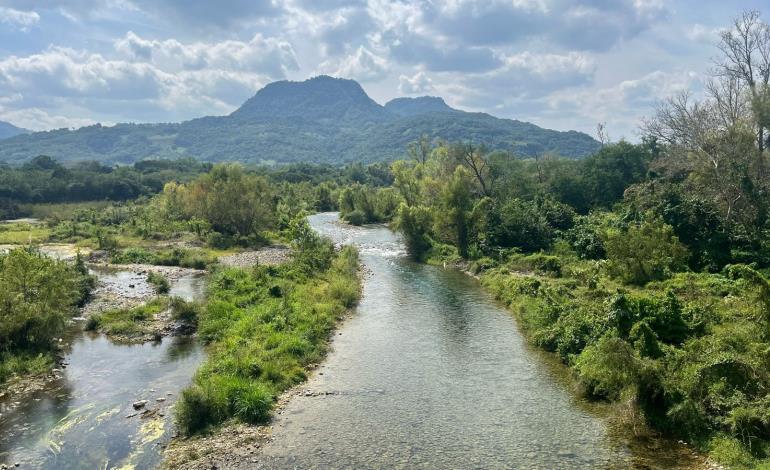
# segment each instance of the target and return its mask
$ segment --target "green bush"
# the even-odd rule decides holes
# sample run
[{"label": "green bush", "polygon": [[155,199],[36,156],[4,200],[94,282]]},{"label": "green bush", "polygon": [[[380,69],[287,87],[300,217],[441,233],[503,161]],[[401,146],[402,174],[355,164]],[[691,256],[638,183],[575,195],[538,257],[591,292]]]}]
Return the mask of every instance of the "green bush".
[{"label": "green bush", "polygon": [[660,280],[668,278],[673,273],[685,269],[688,253],[686,249],[674,234],[672,227],[659,221],[646,221],[639,224],[631,224],[625,232],[615,229],[610,229],[605,233],[604,244],[609,263],[608,268],[610,273],[627,284],[642,285],[654,280]]},{"label": "green bush", "polygon": [[196,302],[187,301],[179,297],[170,297],[169,304],[172,314],[172,318],[190,324],[196,324],[200,313],[200,304]]},{"label": "green bush", "polygon": [[581,381],[590,395],[613,400],[619,399],[625,390],[636,385],[639,374],[639,362],[635,355],[633,350],[627,342],[613,335],[604,335],[597,342],[585,348],[575,362],[575,368]]},{"label": "green bush", "polygon": [[86,299],[93,284],[93,279],[83,273],[84,267],[78,263],[72,265],[49,258],[27,249],[15,249],[5,254],[0,254],[0,356],[4,365],[4,376],[38,368],[29,364],[37,364],[33,358],[40,354],[47,358],[53,349],[55,339],[63,334],[66,321],[75,311],[75,307]]},{"label": "green bush", "polygon": [[156,272],[152,272],[152,271],[147,274],[147,282],[152,285],[156,293],[161,294],[165,294],[169,292],[170,288],[170,284],[167,278],[161,274]]},{"label": "green bush", "polygon": [[355,226],[359,226],[367,223],[366,214],[359,210],[354,210],[345,214],[343,219],[350,224]]}]

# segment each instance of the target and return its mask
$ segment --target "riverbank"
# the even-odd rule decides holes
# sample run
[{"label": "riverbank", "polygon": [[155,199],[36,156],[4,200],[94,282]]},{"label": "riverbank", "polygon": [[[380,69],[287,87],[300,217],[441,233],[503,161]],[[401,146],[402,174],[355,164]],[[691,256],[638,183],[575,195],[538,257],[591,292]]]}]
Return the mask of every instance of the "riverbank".
[{"label": "riverbank", "polygon": [[[164,467],[177,469],[226,468],[237,463],[251,463],[271,436],[270,416],[280,412],[292,396],[309,393],[301,385],[313,372],[328,350],[332,333],[357,302],[359,297],[360,273],[357,251],[347,246],[335,251],[331,243],[308,233],[311,239],[301,244],[292,262],[275,265],[262,264],[247,271],[240,268],[224,268],[212,279],[209,304],[200,317],[199,334],[209,345],[210,357],[197,374],[193,386],[184,391],[176,411],[179,436],[164,452]],[[250,341],[242,341],[246,334]]]}]

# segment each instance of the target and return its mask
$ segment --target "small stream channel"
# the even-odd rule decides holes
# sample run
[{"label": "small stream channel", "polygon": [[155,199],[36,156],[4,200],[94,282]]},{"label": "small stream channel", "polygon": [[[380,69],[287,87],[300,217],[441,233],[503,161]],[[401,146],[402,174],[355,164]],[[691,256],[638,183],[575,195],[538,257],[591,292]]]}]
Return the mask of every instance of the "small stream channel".
[{"label": "small stream channel", "polygon": [[[170,337],[158,342],[128,345],[115,343],[103,335],[83,331],[82,321],[75,321],[64,339],[65,366],[57,379],[48,382],[44,388],[24,398],[24,402],[11,402],[7,397],[0,400],[0,463],[11,465],[19,462],[20,468],[62,469],[152,468],[160,461],[161,445],[170,439],[172,430],[172,405],[180,391],[185,387],[204,358],[204,350],[195,339],[184,337]],[[93,268],[102,283],[128,295],[141,295],[141,290],[146,288],[143,277],[131,272],[113,269]],[[201,298],[205,288],[205,278],[199,275],[188,275],[174,281],[170,293],[190,300]],[[144,416],[133,409],[132,403],[138,400],[147,400],[148,413]]]}]

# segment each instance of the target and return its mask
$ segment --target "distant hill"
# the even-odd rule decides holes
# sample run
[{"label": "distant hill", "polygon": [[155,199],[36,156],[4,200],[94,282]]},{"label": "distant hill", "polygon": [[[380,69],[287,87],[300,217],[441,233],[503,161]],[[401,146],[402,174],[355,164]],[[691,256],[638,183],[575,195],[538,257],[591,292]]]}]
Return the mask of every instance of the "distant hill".
[{"label": "distant hill", "polygon": [[15,126],[7,122],[0,121],[0,139],[4,139],[18,135],[23,134],[29,133],[30,131]]},{"label": "distant hill", "polygon": [[449,141],[469,140],[496,149],[509,150],[520,156],[531,156],[548,152],[578,159],[596,151],[600,144],[588,135],[574,131],[564,132],[544,129],[530,123],[498,118],[482,113],[469,113],[451,108],[439,97],[397,98],[383,106],[373,101],[356,81],[320,76],[301,82],[280,81],[266,85],[229,116],[204,117],[180,123],[158,124],[120,124],[110,127],[95,125],[73,130],[64,129],[20,135],[0,141],[0,161],[21,162],[42,154],[64,161],[81,160],[96,160],[113,163],[128,163],[149,158],[174,158],[188,156],[207,161],[238,161],[262,163],[310,162],[335,164],[356,161],[367,162],[398,159],[404,155],[406,145],[423,134]]}]

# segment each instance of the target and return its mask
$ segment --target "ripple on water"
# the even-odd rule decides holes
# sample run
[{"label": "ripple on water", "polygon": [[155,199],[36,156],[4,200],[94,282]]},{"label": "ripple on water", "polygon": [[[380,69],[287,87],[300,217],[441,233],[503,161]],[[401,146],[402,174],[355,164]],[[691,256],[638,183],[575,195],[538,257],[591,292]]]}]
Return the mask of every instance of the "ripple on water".
[{"label": "ripple on water", "polygon": [[473,279],[455,271],[415,264],[404,259],[403,245],[398,237],[382,226],[355,228],[338,225],[335,214],[321,214],[310,217],[313,228],[339,242],[359,245],[368,272],[362,299],[355,315],[344,324],[325,363],[306,385],[315,392],[292,399],[275,422],[272,441],[263,449],[266,468],[572,468],[630,467],[634,457],[630,448],[612,437],[597,410],[574,396],[562,367],[555,367],[548,357],[528,347],[511,316],[485,293]]}]

